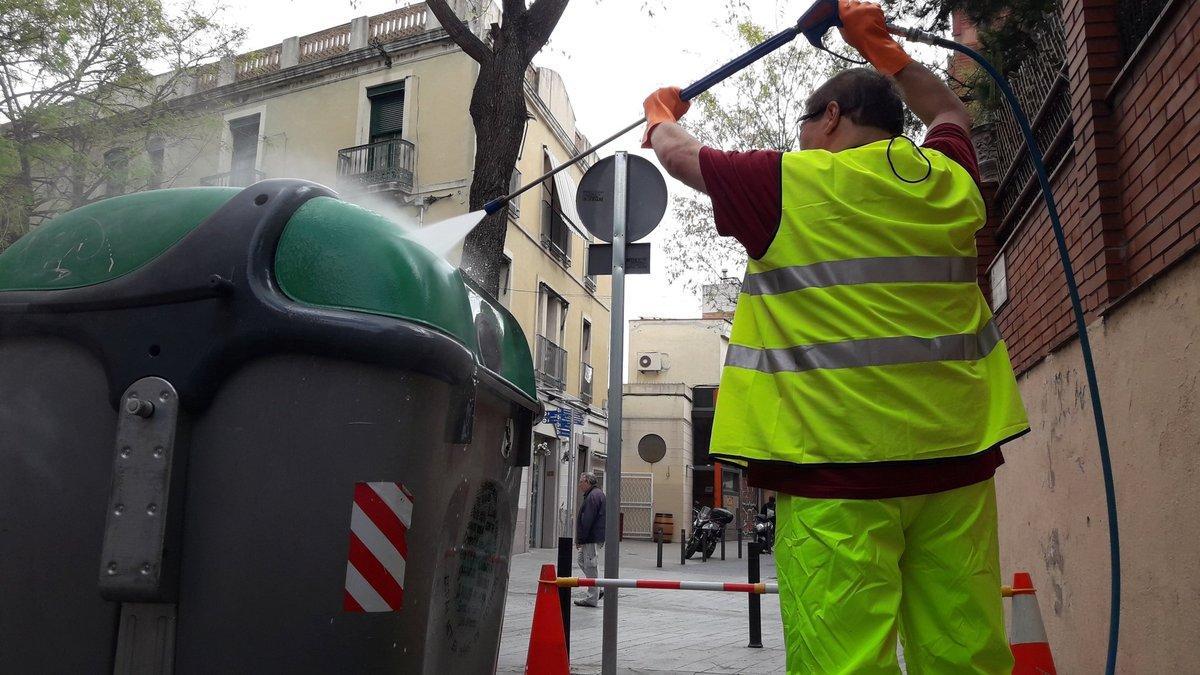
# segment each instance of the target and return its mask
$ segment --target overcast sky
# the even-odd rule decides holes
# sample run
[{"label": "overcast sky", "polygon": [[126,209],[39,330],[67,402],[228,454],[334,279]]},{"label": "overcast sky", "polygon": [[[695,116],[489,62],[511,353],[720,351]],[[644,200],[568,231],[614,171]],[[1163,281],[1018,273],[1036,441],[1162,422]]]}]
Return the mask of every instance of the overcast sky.
[{"label": "overcast sky", "polygon": [[[592,140],[603,138],[641,116],[641,101],[656,87],[669,84],[685,86],[736,55],[737,49],[725,24],[726,0],[665,0],[653,3],[653,17],[643,10],[642,0],[572,0],[550,42],[534,62],[561,72],[576,113],[578,128]],[[303,35],[346,22],[354,16],[375,15],[410,3],[391,0],[365,0],[352,6],[350,2],[301,2],[297,0],[230,1],[230,17],[249,30],[242,51],[275,44],[292,35]],[[671,213],[649,240],[655,245],[653,274],[628,279],[626,317],[699,317],[700,299],[667,279],[660,241],[671,228]],[[788,24],[777,16],[798,17],[809,2],[751,0],[758,21],[774,29]],[[601,156],[620,149],[653,157],[638,147],[640,132],[631,132],[603,150]],[[690,189],[668,177],[668,190],[674,194]],[[741,270],[729,271],[740,276]]]}]

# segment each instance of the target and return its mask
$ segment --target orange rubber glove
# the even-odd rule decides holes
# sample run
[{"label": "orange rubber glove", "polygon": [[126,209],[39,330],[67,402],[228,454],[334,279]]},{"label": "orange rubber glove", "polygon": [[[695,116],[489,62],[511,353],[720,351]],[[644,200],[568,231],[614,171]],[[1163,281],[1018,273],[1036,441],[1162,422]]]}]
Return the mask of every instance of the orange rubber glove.
[{"label": "orange rubber glove", "polygon": [[856,0],[839,0],[839,15],[843,24],[839,29],[844,40],[856,49],[879,71],[893,76],[910,63],[912,59],[887,31],[883,12],[878,4]]},{"label": "orange rubber glove", "polygon": [[690,108],[691,103],[680,98],[681,88],[677,87],[664,87],[657,90],[646,98],[643,105],[647,122],[647,126],[642,139],[641,147],[646,148],[652,147],[650,142],[651,134],[657,125],[664,122],[677,122]]}]

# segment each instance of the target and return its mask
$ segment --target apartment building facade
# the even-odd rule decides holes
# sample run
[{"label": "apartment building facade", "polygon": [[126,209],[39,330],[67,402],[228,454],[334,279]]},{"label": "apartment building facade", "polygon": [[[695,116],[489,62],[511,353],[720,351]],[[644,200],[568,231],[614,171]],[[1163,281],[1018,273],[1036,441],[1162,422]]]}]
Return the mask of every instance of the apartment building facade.
[{"label": "apartment building facade", "polygon": [[[690,526],[692,509],[696,505],[727,508],[739,515],[734,527],[727,529],[727,538],[736,537],[736,526],[749,525],[766,495],[747,484],[740,467],[714,462],[708,453],[720,377],[725,360],[740,282],[733,278],[702,287],[702,317],[678,319],[643,318],[629,321],[628,376],[623,398],[622,501],[626,537],[652,538],[656,513],[670,515],[676,532]],[[663,458],[650,462],[656,455],[644,451],[655,447],[665,448]]]},{"label": "apartment building facade", "polygon": [[[456,46],[422,2],[379,15],[358,17],[344,24],[231,57],[198,72],[176,103],[204,108],[215,122],[206,138],[173,143],[167,138],[150,162],[173,178],[160,187],[243,186],[268,178],[303,178],[335,188],[344,199],[391,217],[401,230],[423,228],[469,211],[468,195],[475,152],[474,132],[468,110],[478,65]],[[610,289],[607,280],[583,275],[587,247],[592,241],[575,212],[575,187],[592,159],[586,160],[510,203],[499,299],[519,320],[534,355],[539,394],[549,414],[547,421],[536,426],[533,465],[525,470],[514,536],[514,553],[532,546],[555,546],[558,535],[570,533],[575,493],[575,473],[604,458]],[[512,184],[540,175],[590,145],[578,130],[565,85],[557,72],[531,66],[525,80],[528,121]],[[487,13],[468,22],[482,38],[493,16]],[[460,253],[448,245],[447,258],[455,264]],[[569,417],[570,425],[552,423]]]},{"label": "apartment building facade", "polygon": [[[1087,317],[1111,448],[1121,540],[1122,589],[1119,672],[1188,672],[1200,658],[1200,647],[1193,638],[1200,621],[1200,577],[1193,562],[1200,558],[1200,540],[1193,536],[1200,509],[1194,479],[1200,466],[1195,443],[1200,429],[1200,360],[1195,352],[1200,334],[1200,164],[1200,4],[1186,0],[1061,0],[1039,49],[1011,78],[1045,153]],[[1104,666],[1110,583],[1108,515],[1088,389],[1064,281],[1047,215],[1013,117],[1003,112],[975,129],[992,213],[980,237],[980,283],[989,298],[1013,358],[1033,432],[1005,446],[1006,465],[997,473],[1003,570],[1032,572],[1056,663],[1061,672],[1099,672]],[[955,39],[968,44],[977,40],[974,28],[960,20],[955,25]]]}]

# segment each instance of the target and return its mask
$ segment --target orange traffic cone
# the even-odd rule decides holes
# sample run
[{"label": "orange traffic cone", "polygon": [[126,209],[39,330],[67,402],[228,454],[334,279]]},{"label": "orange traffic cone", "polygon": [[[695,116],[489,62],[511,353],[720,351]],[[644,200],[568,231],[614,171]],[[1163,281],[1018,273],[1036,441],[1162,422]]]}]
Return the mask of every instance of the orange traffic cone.
[{"label": "orange traffic cone", "polygon": [[1014,575],[1013,586],[1004,594],[1012,596],[1010,633],[1009,638],[1015,661],[1013,675],[1055,675],[1056,671],[1030,574],[1018,571]]},{"label": "orange traffic cone", "polygon": [[567,675],[569,671],[569,662],[565,639],[565,634],[557,585],[553,583],[557,577],[555,565],[547,564],[542,566],[537,592],[526,667],[526,675]]}]

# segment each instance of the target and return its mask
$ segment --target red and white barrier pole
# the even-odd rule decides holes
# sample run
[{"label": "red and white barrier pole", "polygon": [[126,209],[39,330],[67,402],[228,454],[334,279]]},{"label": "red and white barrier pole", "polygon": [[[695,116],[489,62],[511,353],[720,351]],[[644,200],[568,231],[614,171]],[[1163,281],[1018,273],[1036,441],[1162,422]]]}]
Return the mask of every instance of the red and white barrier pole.
[{"label": "red and white barrier pole", "polygon": [[[553,581],[559,588],[593,587],[636,588],[645,589],[732,592],[762,594],[778,594],[778,585],[771,583],[749,583],[659,580],[639,579],[626,579],[571,577],[559,577]],[[549,580],[542,583],[551,583]]]}]

